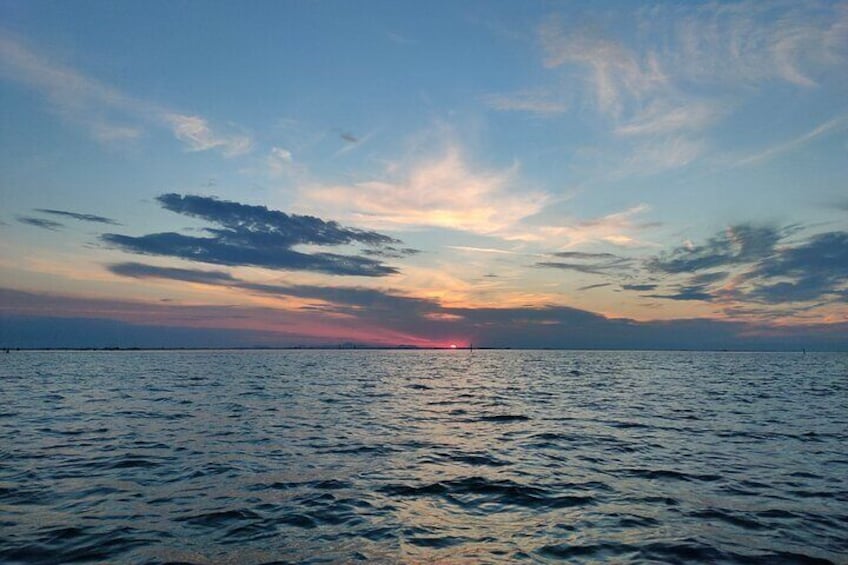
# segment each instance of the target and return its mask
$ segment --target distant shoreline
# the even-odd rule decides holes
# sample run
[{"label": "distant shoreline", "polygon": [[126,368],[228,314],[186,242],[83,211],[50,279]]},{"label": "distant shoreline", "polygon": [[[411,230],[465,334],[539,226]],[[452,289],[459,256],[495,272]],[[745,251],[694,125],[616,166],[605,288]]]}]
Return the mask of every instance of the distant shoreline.
[{"label": "distant shoreline", "polygon": [[637,352],[703,352],[726,353],[846,353],[846,350],[810,349],[722,349],[708,348],[704,349],[684,348],[587,348],[551,347],[450,347],[399,346],[339,345],[335,346],[328,345],[324,346],[280,346],[230,347],[16,347],[0,348],[0,352],[10,353],[15,352],[157,352],[179,351],[194,352],[233,351],[470,351],[546,351]]}]

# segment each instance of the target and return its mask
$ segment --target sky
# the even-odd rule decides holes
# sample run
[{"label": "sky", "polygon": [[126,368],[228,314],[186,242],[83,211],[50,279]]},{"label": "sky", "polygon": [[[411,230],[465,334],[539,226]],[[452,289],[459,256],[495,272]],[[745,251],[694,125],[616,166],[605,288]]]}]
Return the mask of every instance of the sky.
[{"label": "sky", "polygon": [[59,2],[0,0],[0,347],[179,347],[373,345],[606,348],[848,349],[848,2],[441,2],[347,1],[235,2]]}]

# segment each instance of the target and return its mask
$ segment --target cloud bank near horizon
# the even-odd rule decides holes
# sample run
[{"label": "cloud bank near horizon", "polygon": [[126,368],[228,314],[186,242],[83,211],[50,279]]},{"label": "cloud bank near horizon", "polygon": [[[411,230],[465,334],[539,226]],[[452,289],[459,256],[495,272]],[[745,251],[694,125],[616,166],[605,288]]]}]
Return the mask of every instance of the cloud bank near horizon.
[{"label": "cloud bank near horizon", "polygon": [[[332,310],[310,309],[294,312],[266,308],[193,306],[165,303],[157,304],[76,298],[0,289],[0,300],[6,305],[0,326],[0,342],[6,347],[107,347],[111,346],[186,347],[334,345],[347,342],[381,346],[446,346],[451,343],[486,347],[547,348],[694,349],[800,349],[843,350],[848,348],[848,323],[781,327],[707,319],[685,319],[641,322],[628,319],[606,317],[574,308],[553,306],[528,308],[445,308],[432,301],[412,299],[364,289],[300,288],[287,290],[305,296],[313,294],[330,301]],[[298,328],[322,328],[330,319],[337,329],[331,333],[292,331]],[[230,278],[208,273],[197,277],[226,282]],[[182,279],[195,277],[187,273],[171,273]],[[380,318],[380,313],[393,312],[393,318]],[[161,336],[180,336],[176,342]],[[346,311],[346,318],[337,318],[341,311]]]}]

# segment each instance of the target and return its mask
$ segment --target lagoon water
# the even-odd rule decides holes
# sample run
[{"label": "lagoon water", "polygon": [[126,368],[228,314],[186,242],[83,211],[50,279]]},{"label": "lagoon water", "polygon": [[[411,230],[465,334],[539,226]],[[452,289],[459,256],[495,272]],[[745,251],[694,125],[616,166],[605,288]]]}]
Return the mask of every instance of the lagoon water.
[{"label": "lagoon water", "polygon": [[656,352],[478,351],[302,351],[14,352],[0,357],[0,562],[61,563],[76,561],[135,563],[528,562],[696,563],[848,563],[848,354]]}]

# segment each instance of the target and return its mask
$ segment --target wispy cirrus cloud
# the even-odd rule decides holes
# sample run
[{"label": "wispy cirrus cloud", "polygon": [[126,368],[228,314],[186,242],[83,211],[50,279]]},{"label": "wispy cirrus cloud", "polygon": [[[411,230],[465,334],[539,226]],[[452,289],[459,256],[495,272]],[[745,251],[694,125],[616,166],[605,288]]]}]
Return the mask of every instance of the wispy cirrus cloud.
[{"label": "wispy cirrus cloud", "polygon": [[510,94],[491,94],[483,97],[484,104],[495,110],[526,112],[546,116],[561,114],[567,110],[568,106],[564,101],[559,99],[548,90],[525,90]]},{"label": "wispy cirrus cloud", "polygon": [[744,86],[777,80],[803,87],[816,86],[819,77],[842,64],[848,52],[848,11],[844,2],[760,2],[749,0],[732,3],[693,4],[682,8],[669,5],[645,9],[642,15],[650,33],[659,33],[668,40],[659,55],[667,67],[674,69],[675,74],[700,83],[720,83]]},{"label": "wispy cirrus cloud", "polygon": [[487,248],[471,246],[449,245],[448,248],[466,252],[475,253],[510,255],[518,255],[517,251],[495,248]]},{"label": "wispy cirrus cloud", "polygon": [[676,103],[671,100],[655,100],[643,110],[631,116],[629,120],[616,126],[615,133],[624,136],[656,135],[671,134],[683,131],[699,131],[708,127],[727,111],[717,102],[691,100],[686,102]]},{"label": "wispy cirrus cloud", "polygon": [[806,132],[792,139],[782,142],[750,155],[738,159],[735,164],[739,166],[751,165],[766,161],[783,154],[808,144],[823,136],[848,128],[848,115],[843,115],[829,120]]},{"label": "wispy cirrus cloud", "polygon": [[[213,264],[257,266],[272,269],[311,271],[337,275],[382,276],[398,273],[397,269],[367,256],[320,252],[308,253],[293,249],[297,245],[337,246],[358,244],[379,252],[388,246],[390,255],[400,241],[377,232],[345,227],[333,221],[327,221],[311,216],[291,215],[261,206],[254,206],[203,196],[165,194],[156,198],[162,207],[173,212],[207,221],[218,227],[204,228],[209,237],[190,236],[174,232],[153,233],[141,236],[131,236],[112,233],[102,234],[101,239],[105,242],[132,253],[166,256]],[[398,252],[391,256],[404,256],[410,253]]]},{"label": "wispy cirrus cloud", "polygon": [[626,103],[625,97],[641,97],[667,83],[668,79],[661,68],[660,63],[652,53],[642,56],[621,43],[606,36],[596,28],[587,27],[565,28],[560,18],[553,16],[541,25],[539,34],[544,54],[544,65],[550,69],[569,65],[577,65],[587,70],[586,81],[600,110],[614,116],[620,116]]},{"label": "wispy cirrus cloud", "polygon": [[[614,134],[632,146],[630,156],[624,155],[619,175],[652,174],[687,166],[710,152],[704,135],[759,90],[775,82],[808,91],[840,74],[848,58],[848,6],[843,2],[769,2],[742,1],[733,3],[663,4],[604,14],[594,11],[572,14],[567,19],[554,14],[545,19],[537,32],[545,66],[554,74],[560,86],[559,97],[582,99],[606,118]],[[798,138],[739,159],[739,164],[750,164],[787,152],[845,125],[843,117],[835,117]],[[632,36],[612,35],[607,29],[625,25],[624,18],[636,22]]]},{"label": "wispy cirrus cloud", "polygon": [[[571,67],[583,69],[582,76],[599,109],[618,118],[649,108],[637,130],[650,131],[680,123],[707,124],[715,117],[710,109],[686,94],[691,83],[732,88],[745,88],[776,80],[804,87],[817,85],[817,76],[825,74],[842,65],[848,52],[848,8],[842,2],[748,2],[677,5],[666,4],[642,8],[633,13],[621,13],[618,17],[636,19],[639,29],[631,40],[617,39],[604,32],[604,25],[588,16],[567,22],[555,15],[545,21],[538,32],[546,66],[550,68]],[[678,107],[672,114],[657,112],[656,103]],[[652,48],[645,48],[647,37],[653,38]],[[683,104],[671,104],[676,95]]]},{"label": "wispy cirrus cloud", "polygon": [[227,158],[247,153],[252,147],[252,139],[242,132],[226,131],[211,126],[206,118],[183,113],[136,98],[34,49],[21,40],[0,29],[0,77],[23,84],[41,94],[52,108],[65,120],[83,127],[97,140],[108,143],[118,140],[132,140],[142,136],[146,126],[154,126],[167,129],[191,151],[219,150]]}]

